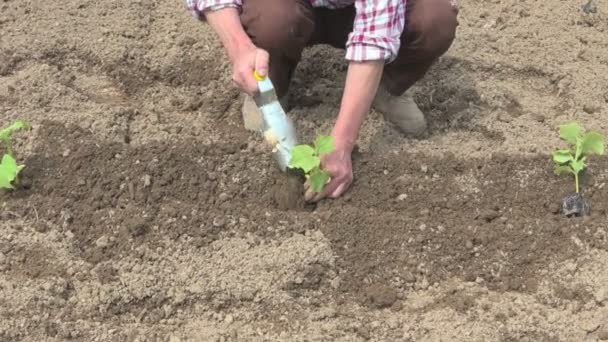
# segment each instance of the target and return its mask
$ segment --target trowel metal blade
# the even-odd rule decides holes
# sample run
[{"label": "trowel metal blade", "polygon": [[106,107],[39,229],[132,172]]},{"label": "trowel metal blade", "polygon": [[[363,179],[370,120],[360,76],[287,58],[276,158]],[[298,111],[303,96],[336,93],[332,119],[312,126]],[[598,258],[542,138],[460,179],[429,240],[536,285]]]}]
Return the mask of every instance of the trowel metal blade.
[{"label": "trowel metal blade", "polygon": [[260,95],[255,99],[263,115],[264,126],[264,131],[267,138],[271,136],[276,151],[273,152],[280,169],[285,172],[291,160],[291,152],[293,148],[297,143],[297,136],[293,123],[286,114],[278,99],[273,85],[269,78],[258,81],[260,91]]}]

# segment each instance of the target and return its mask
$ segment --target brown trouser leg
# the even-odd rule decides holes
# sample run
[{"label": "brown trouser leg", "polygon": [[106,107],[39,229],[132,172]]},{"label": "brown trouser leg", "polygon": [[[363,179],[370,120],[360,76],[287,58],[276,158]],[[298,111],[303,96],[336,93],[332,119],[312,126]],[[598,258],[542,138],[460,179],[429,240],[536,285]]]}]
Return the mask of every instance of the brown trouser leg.
[{"label": "brown trouser leg", "polygon": [[[242,22],[246,31],[258,47],[268,50],[270,54],[270,76],[275,84],[279,97],[286,94],[291,76],[300,58],[304,47],[317,44],[328,44],[337,48],[344,48],[349,34],[352,30],[355,16],[355,9],[353,5],[342,9],[334,10],[323,8],[312,8],[306,0],[243,0]],[[401,38],[401,46],[396,60],[385,66],[383,82],[394,96],[402,94],[424,75],[435,61],[448,50],[454,40],[457,23],[457,11],[451,4],[450,0],[408,0],[406,14],[406,28]]]}]

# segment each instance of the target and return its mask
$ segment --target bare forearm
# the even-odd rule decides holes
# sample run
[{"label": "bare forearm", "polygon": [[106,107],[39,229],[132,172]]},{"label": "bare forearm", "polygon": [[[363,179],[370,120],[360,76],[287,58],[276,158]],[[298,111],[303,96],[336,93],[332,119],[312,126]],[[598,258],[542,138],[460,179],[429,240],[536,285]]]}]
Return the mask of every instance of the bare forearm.
[{"label": "bare forearm", "polygon": [[384,61],[368,62],[361,63],[355,62],[351,62],[348,69],[344,93],[339,114],[334,129],[333,134],[336,138],[337,147],[348,150],[352,150],[356,142],[361,127],[370,109],[379,85],[384,67]]},{"label": "bare forearm", "polygon": [[217,34],[225,49],[229,57],[233,63],[242,50],[243,51],[249,49],[256,48],[245,32],[239,19],[238,11],[234,8],[226,8],[215,11],[210,11],[205,13],[206,19]]}]

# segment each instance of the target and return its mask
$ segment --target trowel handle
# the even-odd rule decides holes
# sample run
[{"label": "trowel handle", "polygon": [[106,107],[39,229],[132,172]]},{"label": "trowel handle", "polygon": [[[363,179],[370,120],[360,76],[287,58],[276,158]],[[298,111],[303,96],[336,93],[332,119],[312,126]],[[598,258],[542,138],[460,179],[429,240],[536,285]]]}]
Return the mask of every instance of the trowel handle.
[{"label": "trowel handle", "polygon": [[259,82],[260,81],[262,81],[267,78],[267,76],[263,76],[258,73],[257,70],[254,70],[254,74],[253,74],[255,79]]}]

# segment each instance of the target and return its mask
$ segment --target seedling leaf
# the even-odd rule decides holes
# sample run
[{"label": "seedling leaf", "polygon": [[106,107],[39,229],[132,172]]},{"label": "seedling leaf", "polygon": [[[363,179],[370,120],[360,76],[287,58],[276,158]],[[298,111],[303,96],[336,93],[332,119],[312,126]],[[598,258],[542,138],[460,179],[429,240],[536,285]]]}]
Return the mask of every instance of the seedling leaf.
[{"label": "seedling leaf", "polygon": [[558,174],[569,173],[573,175],[575,180],[575,187],[577,194],[579,191],[579,175],[587,166],[588,157],[593,154],[602,155],[604,152],[604,138],[599,132],[590,132],[586,133],[578,123],[574,122],[570,122],[559,126],[560,137],[569,143],[571,149],[563,149],[555,151],[553,155],[553,159],[556,164],[555,173]]},{"label": "seedling leaf", "polygon": [[332,153],[335,148],[335,138],[331,136],[318,136],[312,145],[298,145],[293,148],[291,156],[290,167],[303,170],[305,174],[305,178],[309,181],[312,191],[318,193],[322,191],[329,181],[332,175],[321,167],[321,157],[326,154]]},{"label": "seedling leaf", "polygon": [[566,141],[572,144],[576,144],[577,138],[580,134],[582,132],[582,128],[575,122],[571,122],[573,123],[563,124],[565,125],[560,125],[560,137]]},{"label": "seedling leaf", "polygon": [[316,152],[318,156],[319,156],[333,152],[335,148],[335,138],[332,136],[319,136],[315,141],[314,143]]},{"label": "seedling leaf", "polygon": [[18,173],[25,167],[22,165],[17,165],[16,161],[10,154],[5,154],[2,159],[0,166],[0,188],[10,189],[14,188],[12,184],[17,177]]},{"label": "seedling leaf", "polygon": [[571,153],[570,150],[566,149],[556,151],[553,155],[553,159],[556,163],[561,164],[567,163],[573,160],[574,158]]},{"label": "seedling leaf", "polygon": [[312,189],[315,193],[321,192],[330,179],[330,173],[326,171],[316,168],[310,175],[309,181]]},{"label": "seedling leaf", "polygon": [[294,168],[298,168],[302,169],[306,173],[308,173],[316,167],[320,165],[320,158],[314,155],[315,151],[311,146],[307,145],[298,145],[293,148],[292,151],[290,166]]},{"label": "seedling leaf", "polygon": [[31,126],[29,122],[21,120],[18,120],[11,124],[10,126],[0,130],[0,139],[4,140],[9,139],[10,139],[13,133],[18,130],[23,129],[29,129]]},{"label": "seedling leaf", "polygon": [[604,153],[604,137],[600,134],[596,132],[589,132],[584,135],[582,139],[581,148],[581,153],[584,155],[594,154],[601,155]]},{"label": "seedling leaf", "polygon": [[12,155],[12,134],[16,131],[22,129],[28,129],[32,127],[28,121],[18,120],[13,123],[9,126],[5,128],[0,130],[0,142],[4,145],[5,153]]},{"label": "seedling leaf", "polygon": [[575,160],[571,162],[571,166],[572,168],[577,174],[581,172],[586,166],[584,160]]}]

